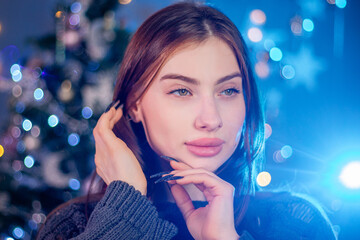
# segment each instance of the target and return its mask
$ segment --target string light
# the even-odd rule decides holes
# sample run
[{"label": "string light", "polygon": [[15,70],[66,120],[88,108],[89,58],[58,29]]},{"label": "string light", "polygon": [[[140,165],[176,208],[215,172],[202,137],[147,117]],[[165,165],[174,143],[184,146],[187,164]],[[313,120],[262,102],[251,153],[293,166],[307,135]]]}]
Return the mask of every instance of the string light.
[{"label": "string light", "polygon": [[84,107],[82,110],[82,114],[83,118],[87,119],[91,118],[91,117],[93,114],[93,112],[91,108],[89,107]]},{"label": "string light", "polygon": [[59,121],[58,117],[55,115],[51,115],[48,119],[48,124],[50,127],[54,127],[58,125]]},{"label": "string light", "polygon": [[78,145],[79,141],[80,143],[80,138],[78,134],[74,133],[73,133],[69,135],[68,138],[68,142],[70,146],[74,146]]},{"label": "string light", "polygon": [[34,92],[34,96],[35,100],[39,101],[43,99],[44,95],[44,93],[42,89],[41,88],[37,88]]},{"label": "string light", "polygon": [[29,155],[25,157],[24,160],[24,165],[28,168],[32,168],[35,162],[33,157],[30,155]]},{"label": "string light", "polygon": [[80,184],[79,180],[72,178],[69,180],[69,187],[73,190],[79,190],[81,185]]},{"label": "string light", "polygon": [[32,127],[32,122],[30,120],[26,119],[25,119],[22,124],[23,129],[26,131],[30,131]]},{"label": "string light", "polygon": [[0,157],[2,157],[3,156],[5,151],[4,152],[4,148],[1,144],[0,146]]}]

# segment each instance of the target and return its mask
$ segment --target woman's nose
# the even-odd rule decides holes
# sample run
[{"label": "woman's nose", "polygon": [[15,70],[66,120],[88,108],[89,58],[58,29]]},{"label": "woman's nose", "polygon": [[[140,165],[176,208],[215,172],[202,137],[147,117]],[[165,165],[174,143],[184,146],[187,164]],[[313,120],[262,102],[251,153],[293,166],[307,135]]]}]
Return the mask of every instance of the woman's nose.
[{"label": "woman's nose", "polygon": [[207,98],[202,100],[200,105],[199,107],[198,114],[195,120],[195,127],[200,130],[211,131],[217,130],[217,129],[222,127],[223,123],[222,124],[222,119],[217,107],[214,99],[209,99]]}]

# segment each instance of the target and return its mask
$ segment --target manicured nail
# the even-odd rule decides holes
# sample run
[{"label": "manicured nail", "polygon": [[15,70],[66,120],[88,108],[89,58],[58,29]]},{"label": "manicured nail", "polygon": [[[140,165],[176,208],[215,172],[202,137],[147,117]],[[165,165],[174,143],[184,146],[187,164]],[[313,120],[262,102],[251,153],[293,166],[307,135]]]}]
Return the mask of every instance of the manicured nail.
[{"label": "manicured nail", "polygon": [[163,171],[165,172],[160,172],[150,176],[150,178],[154,178],[159,177],[166,174],[168,174],[172,171]]},{"label": "manicured nail", "polygon": [[170,178],[174,176],[175,175],[170,174],[172,175],[163,176],[165,177],[160,178],[154,182],[155,184],[160,183],[166,181]]},{"label": "manicured nail", "polygon": [[174,176],[172,177],[171,177],[166,180],[163,181],[166,181],[177,180],[182,179],[185,177],[183,176]]},{"label": "manicured nail", "polygon": [[163,156],[165,155],[161,156],[159,156],[165,160],[170,161],[180,162],[176,159],[168,156]]},{"label": "manicured nail", "polygon": [[115,107],[116,110],[120,108],[123,109],[124,104],[121,104]]},{"label": "manicured nail", "polygon": [[114,102],[111,102],[107,108],[106,107],[105,113],[107,113],[111,108],[114,104]]}]

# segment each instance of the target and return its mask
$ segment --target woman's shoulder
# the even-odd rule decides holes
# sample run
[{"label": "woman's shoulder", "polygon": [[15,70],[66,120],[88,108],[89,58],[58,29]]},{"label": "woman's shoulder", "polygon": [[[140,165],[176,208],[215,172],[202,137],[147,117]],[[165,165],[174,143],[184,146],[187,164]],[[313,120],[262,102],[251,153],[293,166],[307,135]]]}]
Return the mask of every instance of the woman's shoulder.
[{"label": "woman's shoulder", "polygon": [[89,201],[89,203],[86,203],[86,197],[79,197],[62,204],[52,211],[47,217],[46,221],[41,227],[38,233],[37,239],[68,239],[76,236],[83,232],[86,226],[88,218],[98,202],[97,197]]},{"label": "woman's shoulder", "polygon": [[258,192],[250,200],[247,216],[247,220],[253,223],[249,225],[255,232],[259,232],[268,236],[273,236],[268,239],[282,239],[286,236],[294,236],[293,239],[297,239],[296,237],[303,239],[335,239],[331,224],[324,210],[318,202],[308,196],[287,192]]}]

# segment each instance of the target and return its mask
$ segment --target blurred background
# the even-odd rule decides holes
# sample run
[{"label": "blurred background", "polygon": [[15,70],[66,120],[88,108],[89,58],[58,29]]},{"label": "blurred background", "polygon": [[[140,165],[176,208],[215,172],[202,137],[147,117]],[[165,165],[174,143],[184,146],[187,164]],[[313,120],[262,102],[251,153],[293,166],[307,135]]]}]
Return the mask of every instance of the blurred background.
[{"label": "blurred background", "polygon": [[[0,2],[0,239],[32,239],[49,212],[59,204],[86,193],[90,175],[93,169],[94,145],[92,130],[102,112],[111,101],[112,91],[117,70],[130,37],[146,18],[159,9],[177,1],[163,0],[77,0],[14,0]],[[248,45],[264,103],[266,115],[266,171],[258,175],[258,184],[266,190],[283,189],[307,194],[319,202],[326,210],[340,240],[360,238],[360,70],[359,62],[360,46],[360,1],[340,0],[252,0],[214,0],[206,2],[222,11],[231,18],[238,27]]]}]

